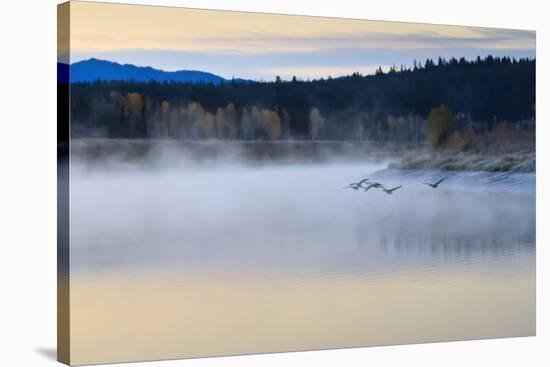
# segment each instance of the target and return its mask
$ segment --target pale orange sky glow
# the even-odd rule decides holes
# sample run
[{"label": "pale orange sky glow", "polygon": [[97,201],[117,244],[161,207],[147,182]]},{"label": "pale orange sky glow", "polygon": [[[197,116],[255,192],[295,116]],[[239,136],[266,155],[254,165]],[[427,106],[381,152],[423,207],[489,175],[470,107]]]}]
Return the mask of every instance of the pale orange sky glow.
[{"label": "pale orange sky glow", "polygon": [[151,66],[167,70],[192,69],[209,71],[226,77],[235,76],[258,79],[263,78],[269,79],[276,75],[308,77],[319,77],[337,73],[344,74],[356,71],[367,73],[379,66],[398,65],[411,65],[414,60],[424,60],[428,57],[475,57],[490,54],[517,57],[534,57],[535,32],[526,31],[347,19],[266,14],[151,6],[115,4],[72,1],[71,6],[71,62],[94,57],[120,62]]}]

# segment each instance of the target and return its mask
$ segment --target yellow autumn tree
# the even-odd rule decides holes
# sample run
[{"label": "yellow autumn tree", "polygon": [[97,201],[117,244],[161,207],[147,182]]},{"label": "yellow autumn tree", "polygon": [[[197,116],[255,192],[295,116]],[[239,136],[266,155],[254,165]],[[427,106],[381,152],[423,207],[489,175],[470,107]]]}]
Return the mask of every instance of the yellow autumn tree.
[{"label": "yellow autumn tree", "polygon": [[218,107],[216,111],[215,119],[216,131],[216,136],[219,138],[233,138],[236,136],[237,128],[236,119],[237,121],[237,112],[233,104],[229,103],[226,107]]},{"label": "yellow autumn tree", "polygon": [[163,100],[160,105],[161,117],[164,121],[168,120],[170,111],[170,105],[169,101]]},{"label": "yellow autumn tree", "polygon": [[142,109],[144,104],[143,99],[140,93],[132,92],[127,94],[127,95],[124,99],[124,114],[127,116],[136,118],[141,116]]},{"label": "yellow autumn tree", "polygon": [[274,140],[278,139],[281,135],[281,121],[277,112],[273,110],[265,109],[261,109],[262,122],[262,126],[267,138]]},{"label": "yellow autumn tree", "polygon": [[432,109],[429,114],[426,125],[426,131],[428,139],[434,148],[442,147],[446,144],[452,133],[454,127],[453,120],[453,115],[445,105],[440,106]]},{"label": "yellow autumn tree", "polygon": [[200,122],[200,126],[201,136],[206,138],[210,138],[214,136],[215,132],[215,122],[214,115],[208,112],[204,113],[203,112]]},{"label": "yellow autumn tree", "polygon": [[236,109],[233,103],[228,103],[224,109],[224,114],[226,126],[228,130],[228,134],[227,135],[232,138],[235,138],[237,134],[238,129],[237,124],[238,114]]},{"label": "yellow autumn tree", "polygon": [[203,117],[205,113],[204,109],[201,104],[196,102],[193,102],[188,105],[187,111],[188,109],[188,115],[190,126],[190,135],[191,139],[196,139],[200,138],[201,133],[201,129],[203,122]]},{"label": "yellow autumn tree", "polygon": [[132,92],[127,94],[123,101],[123,110],[124,114],[128,119],[130,130],[134,130],[142,116],[143,109],[144,103],[141,94],[136,92]]}]

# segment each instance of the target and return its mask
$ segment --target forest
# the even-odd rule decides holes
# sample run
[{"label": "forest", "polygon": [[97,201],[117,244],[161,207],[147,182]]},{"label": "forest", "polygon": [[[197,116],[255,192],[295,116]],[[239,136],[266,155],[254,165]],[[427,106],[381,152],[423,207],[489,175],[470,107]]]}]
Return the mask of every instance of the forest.
[{"label": "forest", "polygon": [[394,67],[384,72],[380,67],[375,74],[362,76],[359,72],[343,77],[312,80],[302,80],[295,77],[287,82],[278,77],[273,81],[252,82],[236,80],[215,84],[170,82],[99,81],[71,83],[71,134],[73,138],[187,139],[276,140],[296,139],[303,140],[337,140],[422,142],[428,140],[437,145],[453,130],[465,134],[477,134],[491,131],[504,124],[508,128],[518,130],[535,129],[535,59],[517,59],[489,56],[472,60],[461,58],[427,60],[410,67]]}]

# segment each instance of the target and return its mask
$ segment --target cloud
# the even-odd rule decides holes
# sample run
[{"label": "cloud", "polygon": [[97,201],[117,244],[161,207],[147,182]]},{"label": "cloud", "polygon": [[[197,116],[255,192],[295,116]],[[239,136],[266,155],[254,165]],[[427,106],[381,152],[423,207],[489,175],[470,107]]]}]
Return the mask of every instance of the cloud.
[{"label": "cloud", "polygon": [[140,49],[238,54],[259,54],[269,52],[308,52],[328,50],[351,49],[376,49],[381,48],[404,49],[459,47],[459,48],[526,49],[535,49],[535,36],[533,32],[521,31],[481,30],[468,36],[450,35],[442,35],[436,32],[422,32],[402,34],[395,34],[375,32],[358,32],[354,34],[342,33],[311,35],[307,36],[299,35],[261,34],[237,34],[188,36],[174,35],[160,39],[156,39],[144,37],[138,38],[108,35],[72,35],[71,41],[74,45],[73,49],[82,52],[95,52]]},{"label": "cloud", "polygon": [[535,32],[529,31],[349,19],[297,16],[115,4],[107,3],[73,2],[71,6],[71,62],[93,57],[168,70],[191,69],[209,71],[228,78],[237,77],[256,79],[272,79],[277,75],[313,78],[347,74],[351,71],[371,72],[379,66],[400,65],[411,66],[414,60],[442,57],[465,57],[470,59],[491,54],[496,56],[535,57]]},{"label": "cloud", "polygon": [[453,47],[524,49],[535,48],[535,33],[531,31],[509,30],[469,27],[317,17],[174,8],[76,2],[71,4],[71,48],[80,52],[102,52],[141,49],[236,54],[254,54],[270,52],[310,52],[353,48],[372,49],[381,48],[404,49]]}]

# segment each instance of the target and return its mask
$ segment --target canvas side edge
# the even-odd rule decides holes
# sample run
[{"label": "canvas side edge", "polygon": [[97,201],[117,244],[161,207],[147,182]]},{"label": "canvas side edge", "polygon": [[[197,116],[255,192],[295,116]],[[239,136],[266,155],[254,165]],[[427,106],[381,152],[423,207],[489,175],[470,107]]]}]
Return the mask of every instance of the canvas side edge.
[{"label": "canvas side edge", "polygon": [[69,159],[70,89],[69,61],[70,45],[70,2],[57,5],[57,133],[57,361],[69,365],[71,360],[70,345],[70,272],[69,261],[70,257],[69,234],[69,188],[70,184],[69,175]]}]

